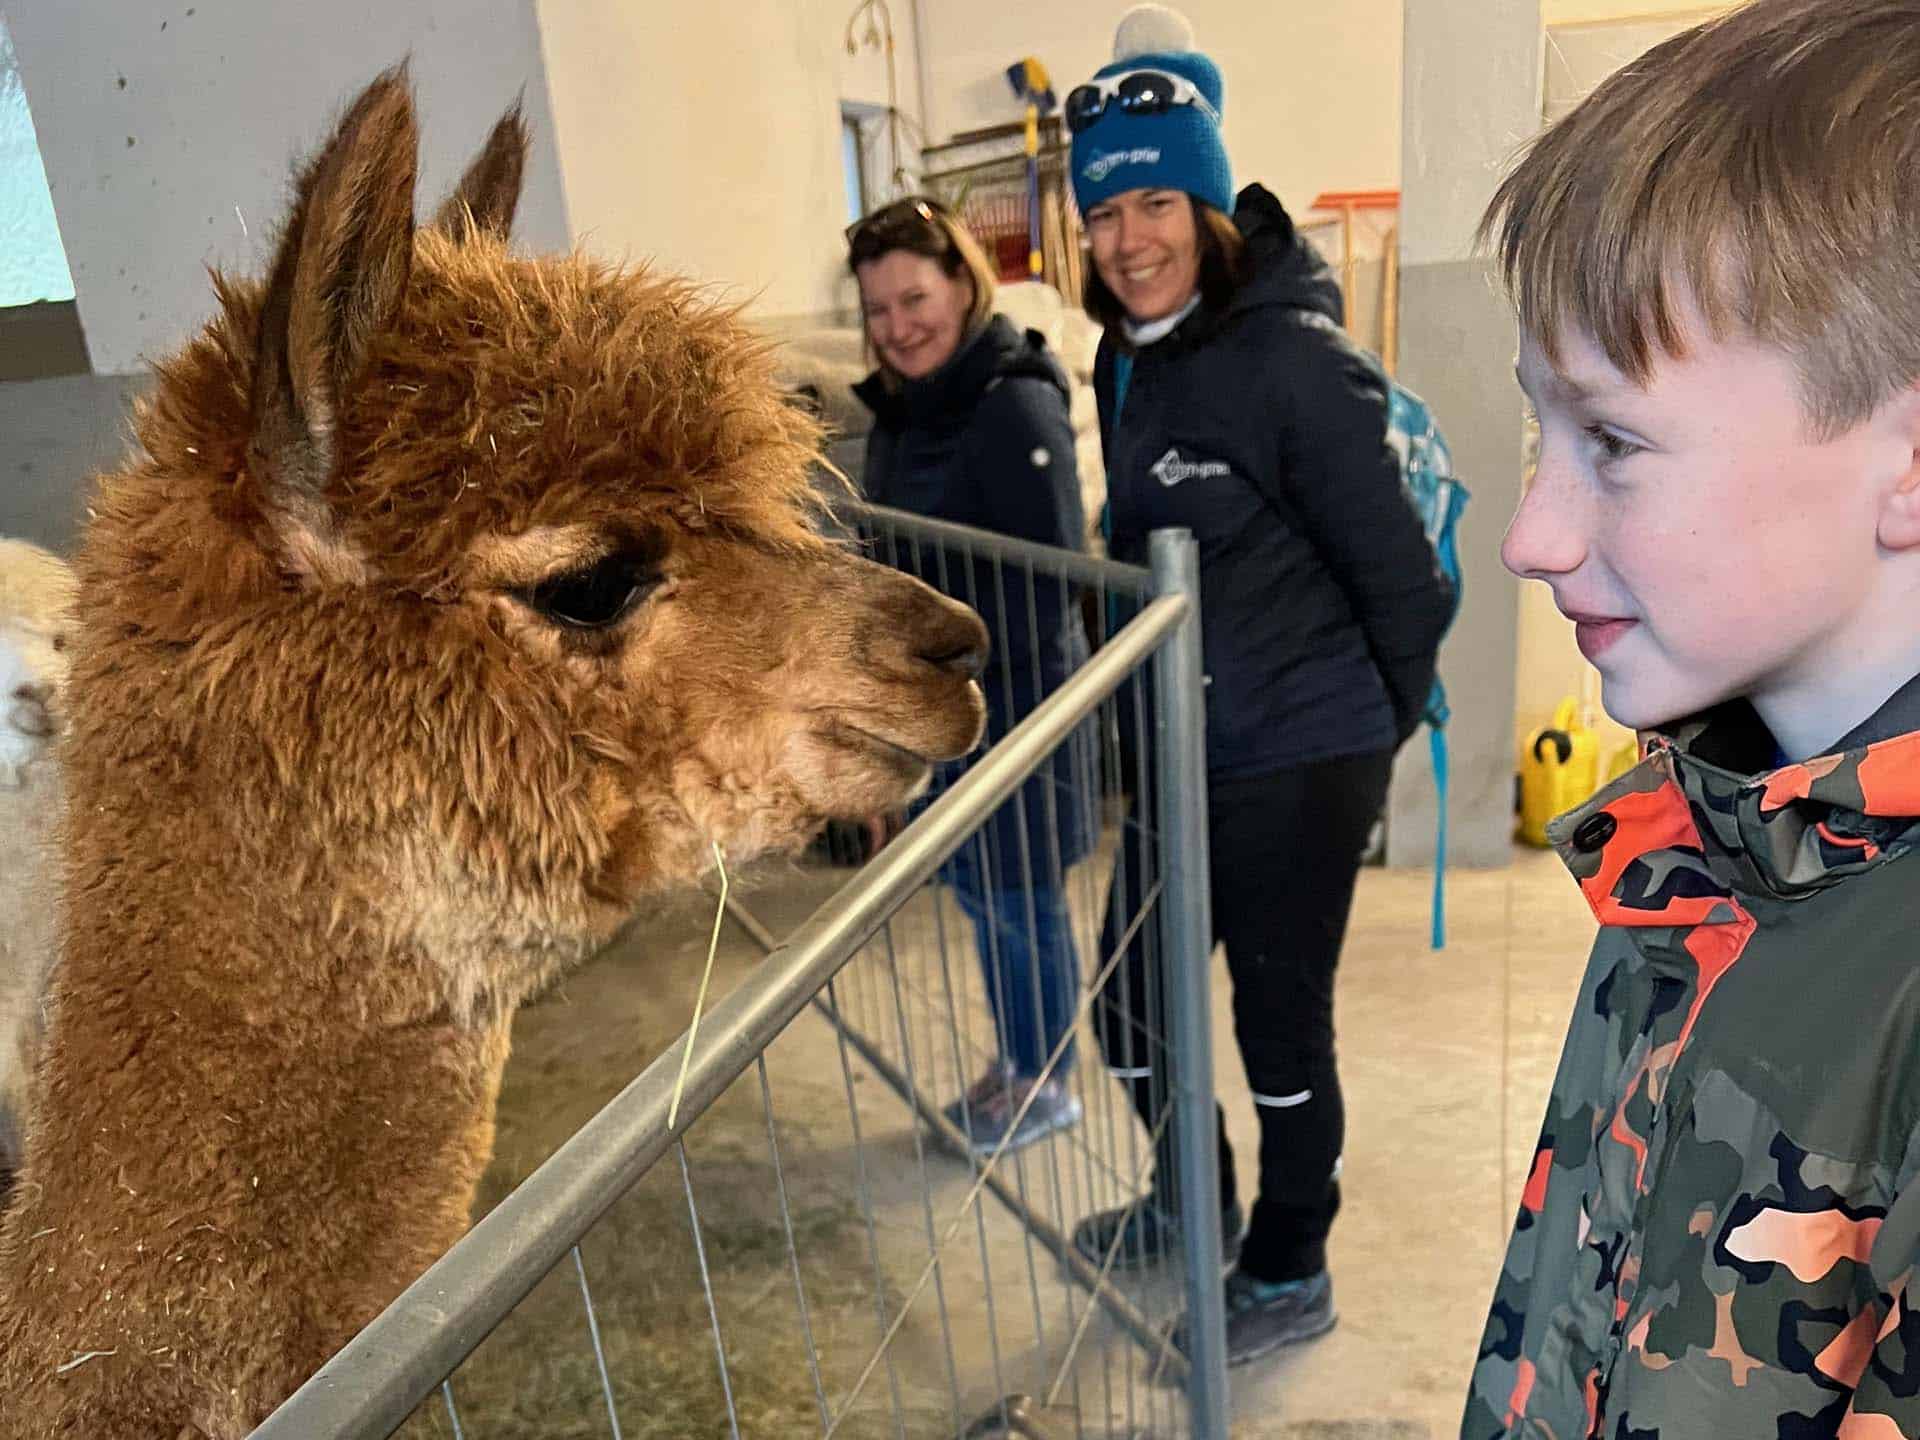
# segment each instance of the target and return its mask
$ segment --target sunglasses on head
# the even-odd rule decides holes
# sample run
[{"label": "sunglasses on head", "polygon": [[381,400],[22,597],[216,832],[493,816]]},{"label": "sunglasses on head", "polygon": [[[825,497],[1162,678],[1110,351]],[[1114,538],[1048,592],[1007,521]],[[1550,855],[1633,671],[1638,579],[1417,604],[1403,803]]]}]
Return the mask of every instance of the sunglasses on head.
[{"label": "sunglasses on head", "polygon": [[862,251],[877,255],[900,238],[940,231],[936,206],[923,198],[909,197],[889,203],[845,228],[844,239],[857,261]]},{"label": "sunglasses on head", "polygon": [[1064,111],[1069,133],[1078,134],[1097,121],[1112,102],[1124,113],[1136,115],[1162,114],[1177,105],[1191,105],[1219,124],[1220,114],[1191,80],[1162,71],[1143,69],[1095,80],[1077,87],[1067,95]]}]

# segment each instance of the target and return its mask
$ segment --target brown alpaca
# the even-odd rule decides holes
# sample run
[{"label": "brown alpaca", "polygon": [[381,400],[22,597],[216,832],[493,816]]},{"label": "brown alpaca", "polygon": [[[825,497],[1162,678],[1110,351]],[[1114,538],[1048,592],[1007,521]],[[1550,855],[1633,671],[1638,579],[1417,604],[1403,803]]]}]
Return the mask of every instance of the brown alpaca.
[{"label": "brown alpaca", "polygon": [[65,765],[62,946],[21,1184],[0,1229],[0,1436],[240,1437],[461,1234],[490,1145],[493,1109],[516,1005],[616,931],[642,896],[696,879],[720,843],[731,861],[799,845],[829,816],[860,816],[898,803],[979,737],[985,632],[975,617],[916,582],[833,548],[810,528],[810,424],[778,398],[762,346],[685,284],[574,258],[518,259],[504,248],[525,149],[518,113],[509,111],[431,229],[413,226],[416,126],[405,74],[391,71],[365,90],[300,177],[279,254],[264,284],[216,279],[220,313],[159,375],[137,425],[144,454],[99,482],[82,551]]}]

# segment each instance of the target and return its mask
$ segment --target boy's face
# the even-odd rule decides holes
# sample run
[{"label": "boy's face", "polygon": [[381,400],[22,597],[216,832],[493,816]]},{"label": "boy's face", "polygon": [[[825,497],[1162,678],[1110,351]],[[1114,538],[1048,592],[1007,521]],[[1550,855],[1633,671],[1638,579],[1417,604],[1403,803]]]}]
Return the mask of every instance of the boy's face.
[{"label": "boy's face", "polygon": [[1906,675],[1879,689],[1860,714],[1845,713],[1849,686],[1866,696],[1880,677],[1852,674],[1862,666],[1900,664],[1889,652],[1884,557],[1877,536],[1884,504],[1913,469],[1912,406],[1897,400],[1832,441],[1811,439],[1794,365],[1782,351],[1754,341],[1708,339],[1693,316],[1682,359],[1661,355],[1644,389],[1615,369],[1589,335],[1568,327],[1557,371],[1533,336],[1523,337],[1518,375],[1542,426],[1539,465],[1505,538],[1502,560],[1515,574],[1549,583],[1559,609],[1576,623],[1579,647],[1602,675],[1607,711],[1627,726],[1650,729],[1738,696],[1751,701],[1785,747],[1809,756],[1865,718]]}]

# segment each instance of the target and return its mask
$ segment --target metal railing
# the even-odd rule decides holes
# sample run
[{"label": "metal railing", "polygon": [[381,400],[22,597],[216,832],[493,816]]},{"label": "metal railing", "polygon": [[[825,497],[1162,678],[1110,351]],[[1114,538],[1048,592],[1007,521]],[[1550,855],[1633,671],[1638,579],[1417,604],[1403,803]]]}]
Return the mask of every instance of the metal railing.
[{"label": "metal railing", "polygon": [[[846,513],[878,553],[990,615],[1002,690],[1020,683],[1016,656],[1041,674],[1038,615],[1085,612],[1097,632],[1119,608],[1134,610],[1049,692],[1031,691],[965,772],[945,777],[935,800],[782,941],[737,902],[729,912],[767,957],[702,1020],[673,1129],[667,1114],[688,1042],[684,1033],[254,1432],[268,1440],[408,1434],[664,1434],[636,1398],[634,1363],[608,1335],[582,1244],[672,1152],[708,1334],[682,1336],[686,1353],[705,1345],[716,1434],[782,1434],[856,1435],[1193,1436],[1224,1440],[1227,1409],[1209,1006],[1205,795],[1196,550],[1183,531],[1155,535],[1151,572],[871,507]],[[1056,897],[1075,934],[1076,980],[1071,1024],[1032,1081],[1070,1088],[1080,1119],[1027,1146],[982,1145],[970,1110],[945,1099],[1001,1051],[988,984],[1038,983],[1009,957],[1038,954],[1042,906]],[[579,1413],[507,1420],[461,1399],[462,1365],[548,1276],[579,1290],[580,1335],[515,1332],[514,1345],[591,1351],[573,1386]],[[739,1081],[764,1118],[764,1167],[756,1205],[766,1250],[747,1304],[721,1294],[711,1242],[733,1197],[700,1190],[702,1121]],[[751,1320],[799,1338],[790,1378],[801,1397],[774,1429],[756,1429],[754,1395],[741,1391],[741,1328]],[[824,1296],[799,1210],[802,1188],[858,1210],[858,1294]],[[1177,1209],[1180,1252],[1155,1268],[1128,1271],[1130,1240],[1091,1253],[1075,1231],[1100,1210]],[[843,1144],[824,1160],[795,1151],[802,1107],[817,1108],[829,1042],[846,1102]],[[1072,1063],[1097,1028],[1109,1054],[1136,1046],[1164,1078],[1148,1114],[1097,1065]],[[953,911],[967,852],[989,895],[973,912],[980,965],[955,963],[952,942],[969,928]],[[805,1072],[769,1066],[769,1050],[784,1036],[809,1046]],[[1085,856],[1059,844],[1065,818],[1086,817],[1096,838]],[[1032,626],[1023,651],[1006,631],[1022,612]],[[1115,981],[1146,973],[1146,992]]]}]

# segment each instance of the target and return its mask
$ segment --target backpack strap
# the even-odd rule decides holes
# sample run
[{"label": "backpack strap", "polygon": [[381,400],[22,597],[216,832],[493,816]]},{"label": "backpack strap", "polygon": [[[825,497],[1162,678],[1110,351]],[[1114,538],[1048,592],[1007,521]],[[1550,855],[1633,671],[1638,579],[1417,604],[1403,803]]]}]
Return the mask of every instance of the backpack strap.
[{"label": "backpack strap", "polygon": [[1431,764],[1436,790],[1436,848],[1431,909],[1431,948],[1437,951],[1445,949],[1445,892],[1444,881],[1447,856],[1449,821],[1449,758],[1446,731],[1443,724],[1430,724],[1428,728]]}]

